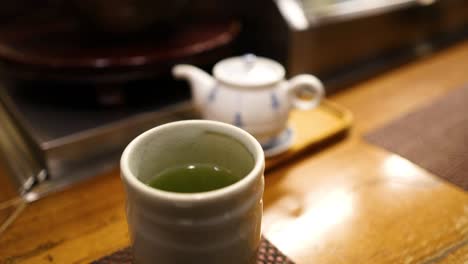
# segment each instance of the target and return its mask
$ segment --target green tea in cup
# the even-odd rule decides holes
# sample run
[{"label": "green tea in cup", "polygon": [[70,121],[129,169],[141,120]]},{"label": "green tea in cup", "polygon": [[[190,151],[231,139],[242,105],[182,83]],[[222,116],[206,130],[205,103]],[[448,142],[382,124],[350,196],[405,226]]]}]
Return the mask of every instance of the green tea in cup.
[{"label": "green tea in cup", "polygon": [[148,185],[156,189],[173,192],[184,193],[193,193],[210,191],[222,188],[230,185],[238,181],[242,178],[242,175],[236,175],[228,169],[221,166],[207,163],[199,163],[197,164],[191,164],[178,166],[165,169],[157,174],[147,182]]}]

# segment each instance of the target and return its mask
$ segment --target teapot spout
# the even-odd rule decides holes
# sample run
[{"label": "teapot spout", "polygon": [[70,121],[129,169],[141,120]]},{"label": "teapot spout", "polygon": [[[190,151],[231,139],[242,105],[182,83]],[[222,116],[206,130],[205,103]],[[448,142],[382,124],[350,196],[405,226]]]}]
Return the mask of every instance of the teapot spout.
[{"label": "teapot spout", "polygon": [[214,78],[204,71],[194,66],[184,64],[173,66],[172,72],[174,77],[178,79],[184,79],[188,81],[190,85],[192,93],[192,97],[195,105],[198,109],[202,108],[205,100],[203,99],[207,98],[209,92],[214,86],[216,82]]}]

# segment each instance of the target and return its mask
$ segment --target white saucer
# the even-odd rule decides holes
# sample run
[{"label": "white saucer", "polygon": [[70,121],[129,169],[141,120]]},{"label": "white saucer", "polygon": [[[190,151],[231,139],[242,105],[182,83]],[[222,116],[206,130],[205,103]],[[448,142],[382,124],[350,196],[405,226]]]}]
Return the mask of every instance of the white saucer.
[{"label": "white saucer", "polygon": [[282,153],[288,150],[291,145],[293,144],[294,136],[294,130],[290,127],[289,127],[282,132],[277,138],[273,139],[266,143],[262,145],[264,151],[265,157],[272,157]]}]

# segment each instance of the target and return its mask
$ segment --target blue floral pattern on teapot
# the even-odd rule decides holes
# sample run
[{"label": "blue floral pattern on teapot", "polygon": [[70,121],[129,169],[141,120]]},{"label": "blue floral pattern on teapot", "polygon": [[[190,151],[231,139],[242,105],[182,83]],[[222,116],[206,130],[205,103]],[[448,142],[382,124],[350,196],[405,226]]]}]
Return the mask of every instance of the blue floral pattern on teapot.
[{"label": "blue floral pattern on teapot", "polygon": [[[249,54],[244,56],[228,58],[217,63],[213,69],[213,77],[195,66],[187,65],[176,65],[173,69],[173,75],[178,78],[187,79],[191,86],[193,102],[203,118],[220,121],[232,124],[242,128],[252,134],[263,144],[270,142],[279,136],[287,127],[287,121],[289,113],[292,108],[297,108],[305,110],[314,108],[319,104],[325,93],[322,82],[313,75],[303,74],[296,76],[289,80],[284,79],[285,70],[278,62]],[[304,93],[313,96],[304,97]]]}]

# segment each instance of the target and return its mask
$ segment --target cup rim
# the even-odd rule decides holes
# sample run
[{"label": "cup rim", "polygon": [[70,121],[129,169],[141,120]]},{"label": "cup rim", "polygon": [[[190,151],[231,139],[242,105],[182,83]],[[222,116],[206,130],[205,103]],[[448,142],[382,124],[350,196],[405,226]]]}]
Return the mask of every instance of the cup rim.
[{"label": "cup rim", "polygon": [[[252,185],[260,174],[263,175],[265,163],[263,150],[259,142],[250,134],[244,130],[235,126],[222,122],[207,120],[185,120],[167,123],[153,128],[144,132],[131,141],[124,150],[120,162],[121,176],[122,180],[126,182],[134,189],[145,196],[169,202],[188,202],[193,203],[200,202],[204,202],[238,194],[238,193]],[[145,138],[162,130],[174,128],[180,126],[190,126],[197,125],[215,128],[218,133],[224,130],[229,130],[234,133],[227,135],[239,141],[244,147],[247,143],[239,138],[245,138],[253,147],[254,153],[252,153],[254,160],[254,166],[244,178],[228,186],[211,191],[194,193],[182,193],[172,192],[156,189],[149,186],[140,181],[130,170],[129,157],[135,149],[140,143]]]}]

